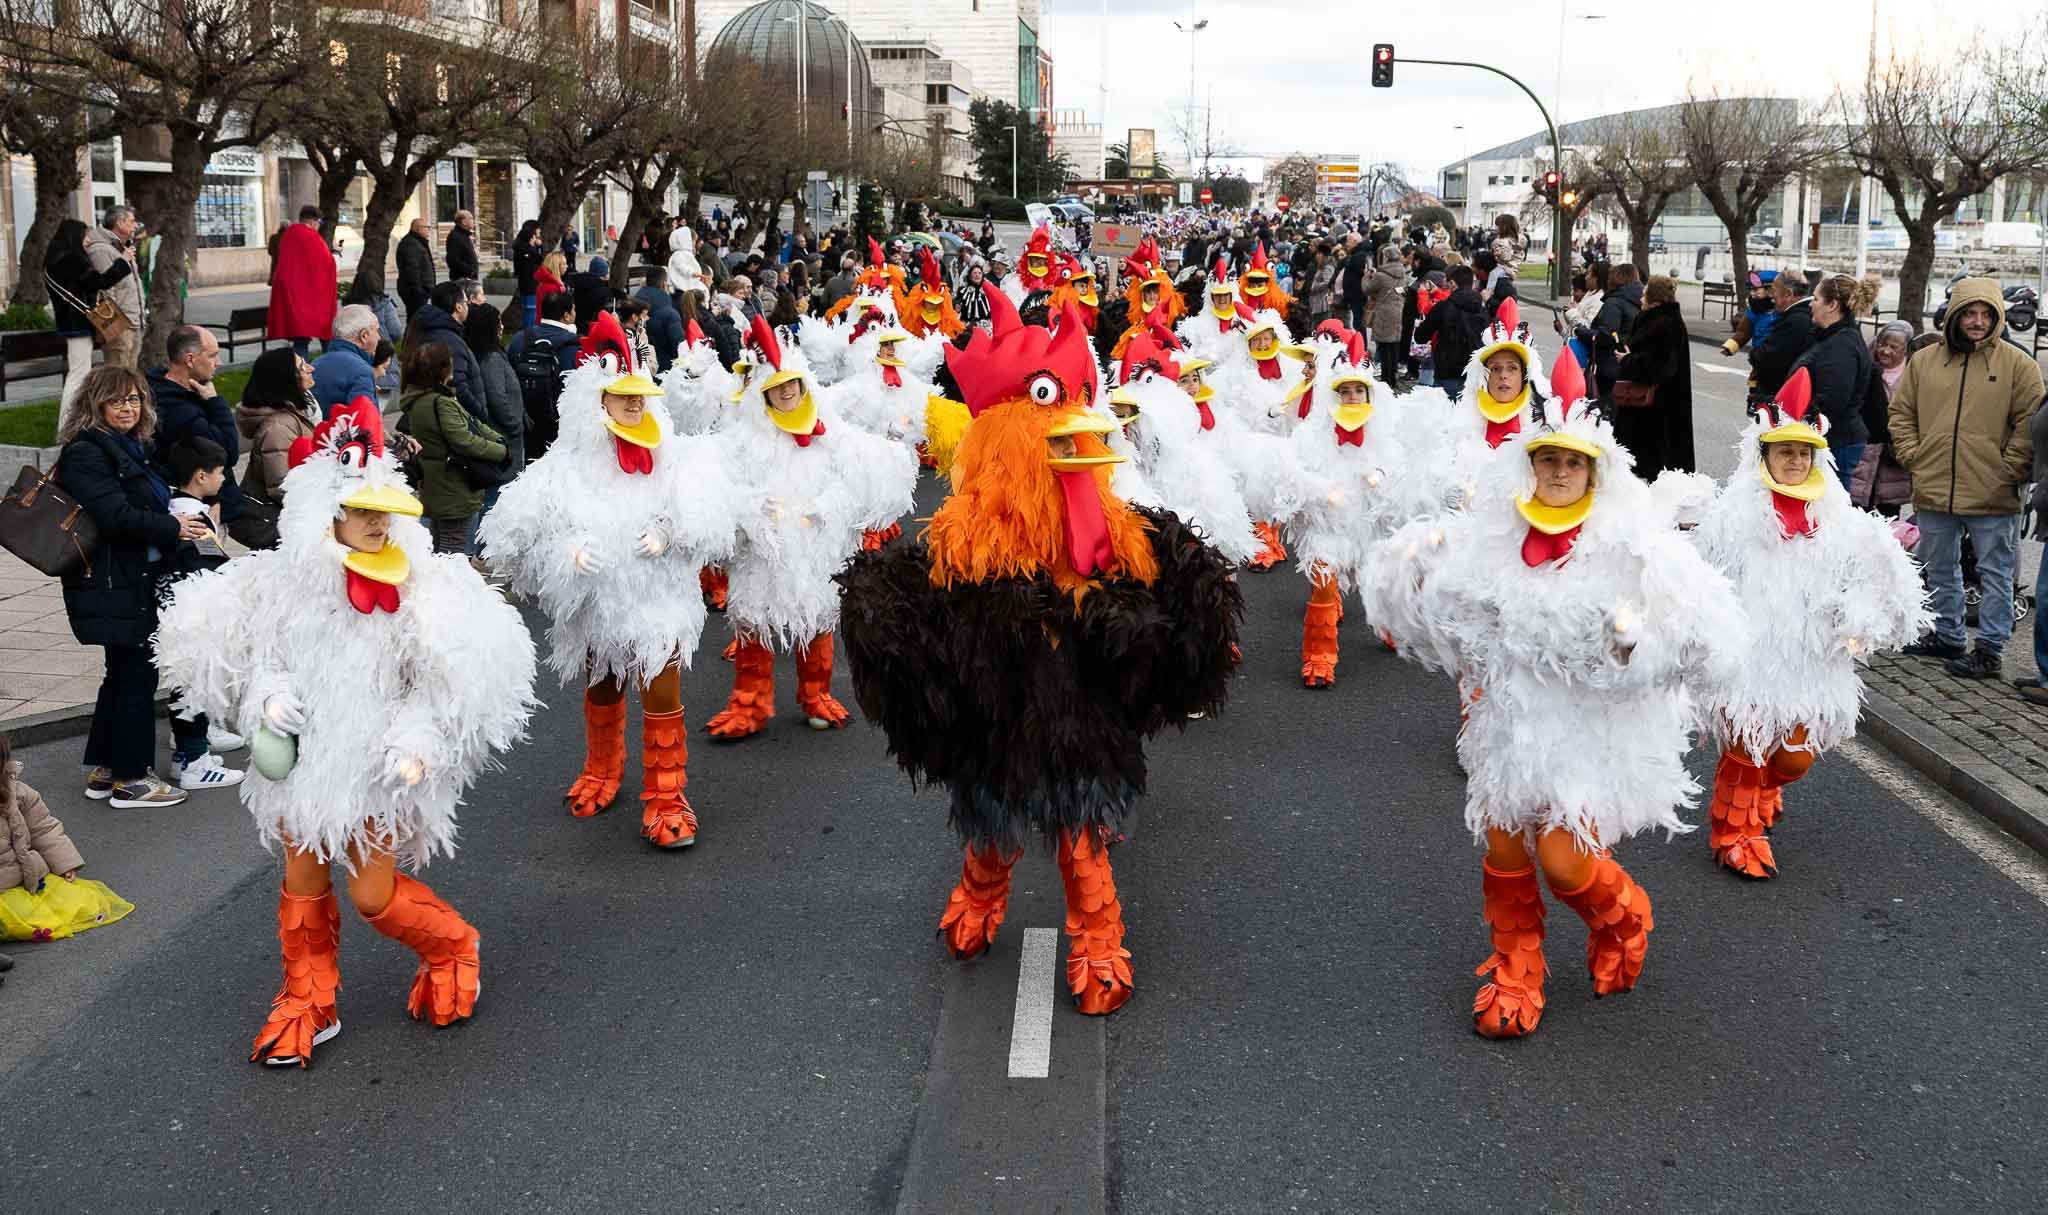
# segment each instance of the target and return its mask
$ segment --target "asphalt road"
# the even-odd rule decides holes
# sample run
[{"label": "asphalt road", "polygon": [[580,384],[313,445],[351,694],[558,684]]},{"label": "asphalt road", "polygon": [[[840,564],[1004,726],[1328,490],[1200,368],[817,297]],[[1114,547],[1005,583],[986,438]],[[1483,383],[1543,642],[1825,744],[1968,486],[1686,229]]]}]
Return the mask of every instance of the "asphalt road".
[{"label": "asphalt road", "polygon": [[[1750,886],[1713,868],[1700,835],[1632,840],[1618,854],[1655,900],[1657,927],[1641,988],[1596,1004],[1580,969],[1583,928],[1552,906],[1550,1007],[1538,1036],[1500,1045],[1473,1036],[1467,1014],[1487,940],[1479,920],[1479,857],[1462,828],[1451,686],[1381,652],[1361,622],[1347,627],[1337,687],[1311,694],[1297,682],[1302,578],[1285,570],[1247,576],[1246,666],[1229,713],[1159,742],[1139,827],[1114,855],[1136,966],[1137,998],[1105,1024],[1054,1003],[1046,1079],[1014,1079],[1013,1024],[1050,999],[1051,980],[1017,993],[1025,931],[1059,927],[1058,880],[1044,855],[1028,856],[996,951],[967,966],[948,961],[932,933],[958,865],[939,793],[911,789],[868,726],[816,735],[794,713],[793,675],[780,669],[783,716],[756,740],[718,747],[694,733],[690,793],[704,820],[696,848],[661,854],[639,842],[633,779],[612,812],[575,821],[558,802],[581,754],[576,698],[553,689],[528,742],[469,797],[461,852],[423,875],[482,931],[485,993],[473,1022],[438,1032],[403,1015],[412,956],[343,915],[343,1032],[304,1073],[244,1062],[278,977],[273,915],[277,874],[229,793],[155,813],[116,812],[76,792],[76,740],[31,747],[22,758],[100,876],[140,907],[127,921],[53,946],[23,947],[0,995],[0,1077],[17,1110],[0,1182],[4,1205],[99,1211],[650,1210],[706,1212],[1029,1211],[1198,1212],[1537,1209],[1604,1211],[2042,1209],[2048,1184],[2035,1144],[2048,1104],[2048,867],[1873,752],[1852,744],[1789,792],[1779,882]],[[714,629],[684,685],[694,726],[721,704],[728,674]]]}]

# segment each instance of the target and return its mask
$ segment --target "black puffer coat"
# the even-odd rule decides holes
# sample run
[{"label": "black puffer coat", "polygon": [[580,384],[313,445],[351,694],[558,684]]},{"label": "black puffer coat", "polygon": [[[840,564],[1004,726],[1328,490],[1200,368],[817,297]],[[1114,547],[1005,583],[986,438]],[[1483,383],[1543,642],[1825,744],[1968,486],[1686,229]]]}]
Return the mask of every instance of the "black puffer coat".
[{"label": "black puffer coat", "polygon": [[65,446],[56,468],[55,482],[84,508],[99,530],[100,544],[89,557],[89,570],[63,579],[63,600],[76,640],[85,645],[146,646],[156,628],[158,579],[165,557],[179,545],[179,522],[153,497],[149,469],[109,433],[90,427]]},{"label": "black puffer coat", "polygon": [[1804,366],[1811,380],[1812,404],[1829,422],[1827,437],[1831,450],[1868,442],[1869,432],[1863,416],[1870,380],[1874,373],[1874,360],[1853,316],[1845,318],[1816,332],[1812,346],[1794,363],[1792,371]]}]

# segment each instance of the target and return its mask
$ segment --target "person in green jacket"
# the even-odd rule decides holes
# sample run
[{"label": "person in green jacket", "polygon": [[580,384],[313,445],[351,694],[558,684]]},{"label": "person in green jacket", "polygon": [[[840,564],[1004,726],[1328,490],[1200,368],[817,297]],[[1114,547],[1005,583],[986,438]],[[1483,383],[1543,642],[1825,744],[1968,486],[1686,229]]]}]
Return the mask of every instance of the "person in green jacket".
[{"label": "person in green jacket", "polygon": [[461,464],[473,467],[502,465],[508,451],[502,435],[467,413],[454,394],[452,353],[443,343],[429,342],[410,349],[405,360],[400,405],[406,429],[420,444],[421,483],[418,494],[430,523],[435,553],[466,553],[485,497],[485,489],[473,487]]}]

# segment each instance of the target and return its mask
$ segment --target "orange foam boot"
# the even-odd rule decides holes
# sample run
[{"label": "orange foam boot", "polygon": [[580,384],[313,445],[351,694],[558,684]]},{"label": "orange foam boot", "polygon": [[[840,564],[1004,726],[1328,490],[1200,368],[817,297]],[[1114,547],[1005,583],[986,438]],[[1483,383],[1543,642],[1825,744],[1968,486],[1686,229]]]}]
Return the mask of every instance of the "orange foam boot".
[{"label": "orange foam boot", "polygon": [[698,825],[697,816],[683,792],[687,784],[687,743],[683,710],[666,713],[643,713],[642,745],[643,749],[643,819],[642,836],[659,848],[680,848],[695,844]]},{"label": "orange foam boot", "polygon": [[1784,743],[1768,757],[1764,771],[1764,784],[1769,797],[1763,821],[1766,828],[1774,826],[1783,809],[1783,786],[1793,783],[1804,777],[1818,759],[1817,753],[1807,748],[1808,735],[1805,726],[1797,726],[1788,736]]},{"label": "orange foam boot", "polygon": [[1253,569],[1266,570],[1287,558],[1287,551],[1281,541],[1277,525],[1269,521],[1258,521],[1254,523],[1254,531],[1263,544],[1262,550],[1251,558],[1249,564]]},{"label": "orange foam boot", "polygon": [[1094,830],[1062,834],[1057,858],[1064,885],[1066,909],[1065,931],[1071,939],[1066,976],[1079,1011],[1087,1015],[1107,1015],[1122,1007],[1132,994],[1134,984],[1129,952],[1122,948],[1124,929],[1113,874],[1104,844]]},{"label": "orange foam boot", "polygon": [[255,1039],[251,1058],[273,1066],[308,1065],[315,1046],[332,1039],[340,1030],[337,1003],[340,980],[338,968],[339,903],[331,890],[319,896],[297,896],[281,888],[277,916],[284,975],[269,1015]]},{"label": "orange foam boot", "polygon": [[416,1019],[427,1018],[439,1027],[473,1015],[479,989],[479,934],[425,884],[404,873],[398,873],[392,900],[381,912],[364,918],[376,931],[411,948],[421,958],[407,1002],[408,1012]]},{"label": "orange foam boot", "polygon": [[566,792],[565,799],[573,816],[581,817],[594,816],[612,803],[620,786],[624,766],[626,705],[623,699],[609,704],[595,701],[587,687],[584,699],[586,756],[582,770]]},{"label": "orange foam boot", "polygon": [[799,706],[813,729],[841,729],[850,719],[850,713],[830,692],[834,658],[834,635],[826,632],[816,638],[796,656]]},{"label": "orange foam boot", "polygon": [[722,612],[726,609],[729,580],[727,572],[720,567],[706,566],[700,568],[700,590],[709,609]]},{"label": "orange foam boot", "polygon": [[1717,863],[1747,878],[1765,880],[1776,877],[1778,870],[1770,842],[1764,836],[1775,817],[1777,791],[1767,784],[1767,770],[1752,763],[1736,749],[1725,749],[1718,764],[1709,812],[1710,822],[1709,845]]},{"label": "orange foam boot", "polygon": [[862,551],[878,551],[884,546],[901,536],[903,529],[901,523],[896,522],[883,529],[871,529],[863,531]]},{"label": "orange foam boot", "polygon": [[974,957],[992,945],[1006,914],[1013,868],[1021,854],[1014,854],[1006,858],[995,848],[977,850],[971,847],[966,850],[961,877],[950,895],[939,929],[954,957],[962,960]]},{"label": "orange foam boot", "polygon": [[1332,686],[1338,661],[1338,626],[1341,615],[1341,600],[1333,581],[1317,581],[1313,586],[1311,597],[1305,609],[1302,646],[1302,681],[1306,688],[1326,688]]},{"label": "orange foam boot", "polygon": [[734,669],[734,687],[725,709],[711,718],[706,725],[707,732],[719,740],[735,740],[756,734],[774,714],[774,657],[772,651],[759,641],[749,638],[735,640],[730,648]]},{"label": "orange foam boot", "polygon": [[1520,1037],[1535,1031],[1546,1005],[1543,988],[1548,968],[1543,952],[1546,914],[1534,866],[1507,873],[1483,863],[1483,916],[1489,927],[1493,951],[1474,973],[1489,980],[1479,989],[1473,1005],[1474,1031],[1488,1038]]},{"label": "orange foam boot", "polygon": [[1588,925],[1587,965],[1597,997],[1632,990],[1644,965],[1648,934],[1654,927],[1650,898],[1606,852],[1596,855],[1593,874],[1584,886],[1572,892],[1556,891],[1558,899],[1574,910]]}]

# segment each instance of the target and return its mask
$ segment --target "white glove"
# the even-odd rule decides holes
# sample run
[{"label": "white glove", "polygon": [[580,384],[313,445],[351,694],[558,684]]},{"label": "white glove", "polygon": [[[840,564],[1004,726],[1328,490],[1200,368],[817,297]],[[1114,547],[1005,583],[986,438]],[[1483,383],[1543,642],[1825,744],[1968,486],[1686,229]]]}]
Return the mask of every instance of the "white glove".
[{"label": "white glove", "polygon": [[302,730],[306,722],[305,706],[299,698],[290,692],[278,692],[266,698],[263,705],[263,715],[266,721],[273,729],[282,734],[295,735]]},{"label": "white glove", "polygon": [[640,556],[648,558],[660,557],[665,551],[668,543],[654,531],[650,531],[641,535],[637,543],[636,550]]},{"label": "white glove", "polygon": [[592,575],[602,572],[606,564],[593,550],[580,545],[572,549],[572,561],[579,572]]},{"label": "white glove", "polygon": [[424,780],[427,774],[425,762],[417,756],[395,749],[387,749],[385,756],[385,778],[391,784],[404,787],[415,787]]}]

